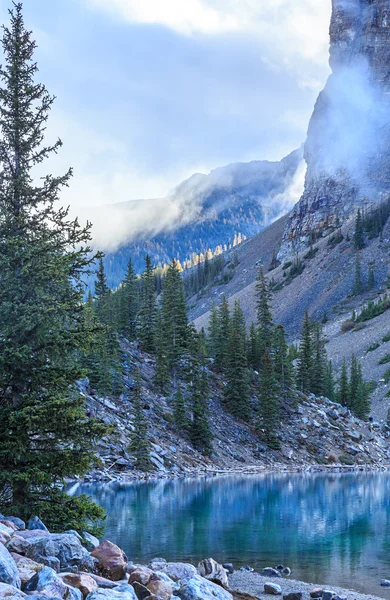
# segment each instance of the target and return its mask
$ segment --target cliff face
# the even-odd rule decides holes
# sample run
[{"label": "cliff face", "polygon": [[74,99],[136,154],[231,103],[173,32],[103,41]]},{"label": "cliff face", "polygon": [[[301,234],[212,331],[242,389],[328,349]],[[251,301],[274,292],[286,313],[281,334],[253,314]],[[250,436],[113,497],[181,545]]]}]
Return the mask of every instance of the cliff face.
[{"label": "cliff face", "polygon": [[330,27],[330,64],[332,72],[323,91],[319,95],[309,126],[305,149],[307,172],[303,196],[293,210],[285,231],[279,257],[283,258],[307,243],[312,232],[321,234],[353,213],[357,205],[379,200],[390,191],[390,0],[332,0],[333,9]]}]

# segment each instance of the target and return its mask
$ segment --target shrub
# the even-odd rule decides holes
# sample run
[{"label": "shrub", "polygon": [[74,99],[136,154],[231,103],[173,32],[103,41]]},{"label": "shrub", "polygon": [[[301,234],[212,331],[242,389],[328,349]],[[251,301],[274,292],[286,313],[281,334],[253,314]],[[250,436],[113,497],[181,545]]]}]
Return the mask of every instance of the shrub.
[{"label": "shrub", "polygon": [[390,332],[389,332],[382,337],[382,342],[389,342],[390,340]]},{"label": "shrub", "polygon": [[381,346],[380,345],[379,343],[374,343],[370,345],[366,351],[366,353],[368,353],[374,351]]},{"label": "shrub", "polygon": [[339,457],[339,461],[341,464],[350,466],[354,465],[354,461],[352,457],[347,455],[342,455]]},{"label": "shrub", "polygon": [[380,365],[386,364],[390,362],[390,353],[388,353],[379,360],[378,363]]}]

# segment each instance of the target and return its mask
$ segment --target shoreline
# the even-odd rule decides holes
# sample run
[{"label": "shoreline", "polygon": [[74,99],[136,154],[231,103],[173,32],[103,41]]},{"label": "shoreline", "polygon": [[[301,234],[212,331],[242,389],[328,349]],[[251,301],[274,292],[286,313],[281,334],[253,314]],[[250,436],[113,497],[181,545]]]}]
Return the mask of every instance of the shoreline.
[{"label": "shoreline", "polygon": [[378,592],[388,590],[388,595],[379,596],[374,593],[365,593],[354,590],[332,585],[316,584],[301,581],[288,578],[275,578],[265,577],[256,572],[235,571],[229,578],[229,582],[231,589],[252,595],[263,600],[269,600],[273,596],[264,593],[264,583],[272,583],[280,585],[282,589],[282,596],[274,596],[277,598],[290,593],[302,593],[302,600],[310,600],[310,593],[313,588],[317,587],[333,591],[340,597],[349,600],[380,600],[390,597],[390,588],[381,587],[378,580]]},{"label": "shoreline", "polygon": [[283,465],[270,467],[258,465],[228,469],[217,468],[211,470],[211,468],[178,473],[176,472],[158,472],[144,473],[139,471],[127,472],[113,471],[111,474],[106,471],[100,472],[93,472],[80,479],[73,479],[67,480],[67,483],[105,483],[116,482],[129,483],[137,481],[180,480],[191,478],[223,476],[224,475],[266,475],[283,473],[288,474],[321,474],[328,473],[332,474],[349,473],[370,473],[385,472],[390,470],[390,463],[380,465],[365,464],[357,465],[344,465],[340,464],[326,465],[315,465],[311,464],[299,466],[293,466]]}]

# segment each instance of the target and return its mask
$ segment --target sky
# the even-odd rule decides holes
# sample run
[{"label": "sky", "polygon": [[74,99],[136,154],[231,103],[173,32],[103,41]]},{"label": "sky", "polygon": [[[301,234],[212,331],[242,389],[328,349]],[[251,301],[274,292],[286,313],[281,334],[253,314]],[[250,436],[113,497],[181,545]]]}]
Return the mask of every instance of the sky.
[{"label": "sky", "polygon": [[[143,198],[163,197],[177,184],[195,172],[208,173],[211,169],[233,162],[259,159],[278,160],[304,142],[308,123],[317,96],[328,76],[328,35],[331,0],[160,0],[24,0],[25,21],[38,43],[37,58],[40,79],[57,98],[47,130],[49,139],[61,138],[65,146],[51,165],[52,172],[60,172],[73,165],[74,177],[65,199],[75,206],[93,206]],[[8,0],[0,0],[1,23],[7,22]]]}]

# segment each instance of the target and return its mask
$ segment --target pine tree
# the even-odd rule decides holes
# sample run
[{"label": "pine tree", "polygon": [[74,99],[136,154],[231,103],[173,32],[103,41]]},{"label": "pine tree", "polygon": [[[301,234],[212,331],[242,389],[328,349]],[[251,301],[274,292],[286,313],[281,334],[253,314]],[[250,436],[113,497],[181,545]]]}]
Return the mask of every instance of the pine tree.
[{"label": "pine tree", "polygon": [[95,291],[95,297],[96,307],[95,309],[101,323],[105,324],[109,324],[109,297],[110,291],[107,285],[107,283],[104,265],[101,255],[98,260],[98,268],[96,272]]},{"label": "pine tree", "polygon": [[162,315],[166,350],[169,366],[173,367],[186,350],[188,345],[188,328],[187,311],[184,293],[183,281],[175,260],[174,259],[168,267],[164,285],[162,301]]},{"label": "pine tree", "polygon": [[305,393],[311,392],[311,388],[313,368],[313,355],[312,332],[311,322],[308,311],[306,311],[303,323],[300,341],[298,364],[297,383],[300,390]]},{"label": "pine tree", "polygon": [[359,371],[359,367],[358,362],[355,355],[352,354],[350,371],[349,390],[348,397],[349,401],[348,406],[353,412],[358,394],[358,390],[360,382]]},{"label": "pine tree", "polygon": [[262,361],[263,366],[262,371],[259,391],[258,395],[259,401],[260,421],[258,425],[264,430],[264,440],[272,449],[280,449],[280,443],[276,435],[277,430],[280,422],[280,405],[278,385],[275,376],[272,360],[266,348]]},{"label": "pine tree", "polygon": [[212,451],[212,436],[209,421],[209,409],[208,405],[209,391],[206,371],[203,363],[204,357],[194,354],[191,360],[190,392],[191,396],[191,406],[192,418],[189,427],[189,433],[192,445],[198,450],[206,455],[210,455]]},{"label": "pine tree", "polygon": [[235,304],[228,341],[228,353],[225,374],[227,382],[224,392],[224,401],[228,410],[235,416],[244,420],[248,420],[250,412],[249,401],[249,386],[247,356],[245,329],[245,320],[239,303],[237,300]]},{"label": "pine tree", "polygon": [[156,323],[156,331],[155,335],[156,347],[156,366],[153,381],[158,391],[162,394],[168,393],[171,385],[171,379],[166,348],[166,340],[165,338],[161,311],[158,311]]},{"label": "pine tree", "polygon": [[260,267],[256,282],[256,304],[257,316],[258,338],[259,355],[263,357],[266,349],[270,349],[272,344],[273,322],[271,308],[271,294],[262,267]]},{"label": "pine tree", "polygon": [[5,66],[0,68],[0,171],[0,332],[0,507],[3,512],[28,518],[35,514],[51,523],[51,530],[63,530],[64,526],[79,529],[85,528],[90,517],[94,521],[102,516],[102,511],[85,497],[75,498],[67,496],[62,490],[63,480],[88,472],[94,459],[94,442],[104,435],[106,428],[86,417],[83,400],[73,384],[82,375],[80,353],[90,336],[83,313],[83,274],[91,270],[90,227],[84,228],[70,218],[67,210],[57,206],[60,190],[70,182],[71,171],[59,177],[49,175],[37,181],[35,168],[61,148],[60,140],[52,146],[44,146],[45,124],[54,100],[43,85],[34,82],[39,67],[32,61],[36,45],[24,26],[21,3],[16,3],[10,12],[11,26],[3,29],[2,43]]},{"label": "pine tree", "polygon": [[210,320],[209,318],[208,335],[208,340],[207,338],[209,356],[215,359],[217,352],[218,348],[219,322],[219,318],[217,309],[214,301],[211,308]]},{"label": "pine tree", "polygon": [[311,374],[310,391],[317,396],[323,395],[325,392],[325,385],[327,362],[327,358],[325,348],[325,342],[322,336],[322,329],[320,323],[315,323],[312,327],[312,335],[313,357]]},{"label": "pine tree", "polygon": [[371,409],[370,394],[369,386],[363,379],[361,364],[358,362],[358,384],[355,398],[353,407],[353,411],[356,417],[361,418],[359,419],[367,420]]},{"label": "pine tree", "polygon": [[130,341],[134,341],[137,336],[137,324],[138,302],[138,284],[135,272],[131,258],[130,257],[128,264],[126,276],[120,289],[120,302],[121,322],[120,329],[124,336]]},{"label": "pine tree", "polygon": [[228,301],[224,295],[218,310],[219,329],[215,361],[217,368],[223,372],[226,368],[228,356],[228,349],[230,329],[230,313]]},{"label": "pine tree", "polygon": [[289,349],[286,340],[285,331],[283,325],[279,325],[274,329],[273,340],[273,350],[274,356],[273,358],[275,379],[278,384],[280,397],[285,402],[292,399],[292,389],[294,381],[293,369],[289,355]]},{"label": "pine tree", "polygon": [[258,335],[256,327],[254,323],[252,323],[250,329],[249,333],[248,348],[248,364],[251,369],[255,370],[259,367],[260,361],[259,350]]},{"label": "pine tree", "polygon": [[353,238],[353,241],[356,252],[359,252],[364,246],[364,235],[362,217],[360,209],[358,209],[355,226],[355,230]]},{"label": "pine tree", "polygon": [[342,365],[341,373],[338,384],[338,388],[337,401],[343,406],[349,406],[350,402],[349,401],[349,390],[348,377],[347,366],[344,358]]},{"label": "pine tree", "polygon": [[140,340],[142,348],[146,352],[154,352],[155,348],[155,336],[156,302],[155,287],[154,274],[150,256],[146,254],[145,261],[145,269],[142,275],[141,303],[140,312]]},{"label": "pine tree", "polygon": [[135,385],[132,396],[133,414],[133,426],[134,428],[131,437],[129,447],[130,452],[134,455],[135,459],[134,467],[145,472],[150,471],[153,467],[150,457],[150,443],[148,437],[148,423],[143,410],[142,403],[142,382],[140,372],[138,368],[135,375]]},{"label": "pine tree", "polygon": [[335,399],[335,384],[333,370],[333,365],[331,360],[329,360],[326,367],[325,378],[325,383],[324,387],[325,391],[325,396],[332,401],[336,400]]},{"label": "pine tree", "polygon": [[181,432],[185,431],[188,427],[188,420],[185,401],[183,393],[180,384],[178,384],[177,390],[174,396],[174,422],[178,430]]},{"label": "pine tree", "polygon": [[361,274],[361,268],[360,255],[359,251],[356,252],[355,263],[355,273],[354,282],[353,295],[357,295],[356,296],[361,294],[363,290],[363,286]]},{"label": "pine tree", "polygon": [[369,289],[373,289],[375,286],[375,274],[374,267],[371,265],[369,269],[368,280],[368,287]]}]

